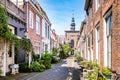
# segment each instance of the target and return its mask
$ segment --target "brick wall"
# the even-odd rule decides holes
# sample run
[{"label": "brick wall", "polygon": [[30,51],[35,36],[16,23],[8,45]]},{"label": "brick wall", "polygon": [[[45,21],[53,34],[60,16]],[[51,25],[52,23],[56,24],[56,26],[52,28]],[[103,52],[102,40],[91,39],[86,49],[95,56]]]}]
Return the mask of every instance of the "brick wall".
[{"label": "brick wall", "polygon": [[88,17],[86,18],[87,26],[87,36],[91,38],[90,35],[93,30],[94,37],[93,38],[94,42],[92,48],[90,44],[90,47],[92,50],[93,48],[93,55],[95,61],[96,59],[96,26],[99,22],[100,24],[100,67],[103,67],[104,65],[104,61],[105,63],[104,58],[105,54],[104,51],[105,53],[104,42],[105,44],[104,39],[104,16],[109,9],[111,8],[112,10],[112,54],[111,52],[112,56],[112,66],[111,66],[113,69],[118,71],[119,73],[120,71],[120,0],[100,0],[101,2],[100,6],[97,11],[95,8],[96,8],[95,5],[96,5],[95,0],[93,0],[94,9],[93,9],[94,11],[92,12],[92,8],[90,8],[90,13],[92,13],[90,16],[90,21],[88,24]]},{"label": "brick wall", "polygon": [[[35,47],[35,42],[41,43],[39,44],[41,45],[42,43],[41,44],[42,40],[42,17],[38,15],[40,15],[36,10],[36,9],[29,4],[28,7],[28,37],[32,42],[33,47]],[[36,34],[36,16],[37,14],[40,19],[40,35]],[[34,20],[33,18],[34,25],[33,23],[33,28],[34,29],[30,28],[29,21],[29,11],[32,11],[33,12]],[[40,49],[41,49],[41,46],[40,47],[39,45]],[[42,50],[40,50],[40,51],[41,51]]]}]

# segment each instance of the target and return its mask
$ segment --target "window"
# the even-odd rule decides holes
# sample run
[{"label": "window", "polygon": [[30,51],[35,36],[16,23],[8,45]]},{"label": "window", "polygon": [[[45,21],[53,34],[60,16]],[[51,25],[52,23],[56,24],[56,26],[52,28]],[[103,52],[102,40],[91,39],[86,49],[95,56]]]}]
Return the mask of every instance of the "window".
[{"label": "window", "polygon": [[49,25],[48,28],[48,40],[50,35],[49,34]]},{"label": "window", "polygon": [[98,62],[99,64],[100,62],[100,26],[99,23],[96,27],[96,59]]},{"label": "window", "polygon": [[36,14],[36,33],[39,34],[40,34],[40,19]]},{"label": "window", "polygon": [[89,7],[87,11],[88,22],[89,24],[90,18],[90,9]]},{"label": "window", "polygon": [[35,44],[34,48],[35,54],[40,54],[40,43],[39,42],[35,42]]},{"label": "window", "polygon": [[100,4],[100,0],[96,0],[96,10],[99,8]]},{"label": "window", "polygon": [[45,23],[45,37],[47,37],[47,23]]},{"label": "window", "polygon": [[48,46],[49,45],[45,44],[45,51],[48,51]]},{"label": "window", "polygon": [[30,28],[34,29],[33,28],[33,21],[34,17],[33,16],[33,12],[31,11],[29,11],[29,24]]},{"label": "window", "polygon": [[106,31],[107,45],[107,64],[110,68],[111,64],[111,59],[112,45],[112,34],[111,36],[112,32],[112,15],[111,15],[107,17],[106,20]]},{"label": "window", "polygon": [[90,37],[88,37],[88,48],[90,48]]},{"label": "window", "polygon": [[93,43],[93,36],[94,36],[92,31],[91,36],[92,40],[91,44],[93,45],[94,41]]}]

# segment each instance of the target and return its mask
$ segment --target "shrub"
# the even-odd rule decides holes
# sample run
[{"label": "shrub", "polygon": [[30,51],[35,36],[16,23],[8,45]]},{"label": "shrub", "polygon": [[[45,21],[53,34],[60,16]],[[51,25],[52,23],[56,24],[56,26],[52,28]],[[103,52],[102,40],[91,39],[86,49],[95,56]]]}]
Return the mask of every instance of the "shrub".
[{"label": "shrub", "polygon": [[43,64],[45,65],[46,69],[52,68],[51,67],[51,54],[47,52],[44,53],[46,54],[43,54],[41,59],[43,60]]},{"label": "shrub", "polygon": [[43,72],[45,70],[45,66],[42,64],[38,64],[40,63],[36,61],[32,63],[31,62],[30,68],[32,71],[37,72]]},{"label": "shrub", "polygon": [[74,58],[75,61],[80,61],[81,57],[81,55],[79,51],[77,51],[76,53],[75,51]]},{"label": "shrub", "polygon": [[33,52],[32,57],[33,61],[35,61],[39,59],[40,57],[40,55],[38,54],[34,54]]},{"label": "shrub", "polygon": [[55,54],[51,54],[51,63],[55,63],[58,62],[57,57],[57,55]]},{"label": "shrub", "polygon": [[109,67],[103,67],[102,69],[102,73],[105,75],[111,75],[113,73],[107,68]]},{"label": "shrub", "polygon": [[54,47],[52,49],[52,53],[55,54],[59,53],[59,49]]},{"label": "shrub", "polygon": [[87,67],[87,61],[83,60],[85,61],[81,61],[80,63],[83,67]]},{"label": "shrub", "polygon": [[28,63],[21,63],[23,64],[19,64],[19,71],[22,72],[30,72],[30,68],[28,67]]}]

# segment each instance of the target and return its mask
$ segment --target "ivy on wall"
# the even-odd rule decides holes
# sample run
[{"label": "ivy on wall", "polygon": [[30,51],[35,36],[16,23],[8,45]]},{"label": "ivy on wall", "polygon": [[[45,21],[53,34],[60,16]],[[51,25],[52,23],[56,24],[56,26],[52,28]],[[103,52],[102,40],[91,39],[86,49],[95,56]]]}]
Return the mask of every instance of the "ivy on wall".
[{"label": "ivy on wall", "polygon": [[32,52],[33,51],[33,47],[30,39],[24,38],[22,38],[20,42],[20,45],[23,50],[27,52]]},{"label": "ivy on wall", "polygon": [[8,21],[7,12],[5,8],[1,5],[0,6],[0,36],[5,39],[9,41],[15,40],[16,38],[17,37],[13,34],[12,33],[9,28],[8,25]]}]

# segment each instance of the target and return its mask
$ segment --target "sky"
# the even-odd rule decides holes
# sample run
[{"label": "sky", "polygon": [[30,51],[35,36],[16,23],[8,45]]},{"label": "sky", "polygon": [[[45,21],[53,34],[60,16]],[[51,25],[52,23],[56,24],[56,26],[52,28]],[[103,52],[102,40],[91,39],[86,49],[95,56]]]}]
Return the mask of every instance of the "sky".
[{"label": "sky", "polygon": [[46,13],[49,19],[52,24],[51,28],[54,29],[55,29],[56,33],[59,35],[64,35],[66,30],[70,30],[70,27],[72,26],[70,26],[72,18],[74,15],[76,26],[76,30],[80,30],[81,20],[82,22],[85,18],[85,13],[84,8],[85,0],[38,0],[41,6]]}]

